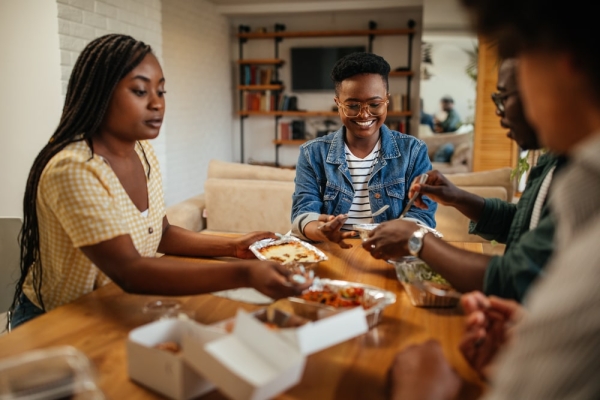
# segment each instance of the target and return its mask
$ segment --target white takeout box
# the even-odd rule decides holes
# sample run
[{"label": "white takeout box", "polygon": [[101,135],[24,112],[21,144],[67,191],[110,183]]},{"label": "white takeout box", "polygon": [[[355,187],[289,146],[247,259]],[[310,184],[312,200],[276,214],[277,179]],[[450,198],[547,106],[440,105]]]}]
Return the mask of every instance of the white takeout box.
[{"label": "white takeout box", "polygon": [[361,307],[355,307],[347,311],[340,312],[295,328],[280,329],[279,334],[292,343],[303,355],[309,355],[355,337],[368,332],[369,328],[365,316],[365,310]]},{"label": "white takeout box", "polygon": [[[271,398],[293,386],[301,380],[305,363],[305,356],[352,338],[368,331],[364,310],[359,306],[304,325],[297,328],[290,328],[273,331],[244,310],[238,310],[233,332],[229,334],[213,326],[202,325],[192,321],[173,319],[160,320],[138,328],[130,332],[127,344],[129,377],[133,380],[173,399],[184,400],[199,396],[217,387],[230,398],[237,400],[248,399],[259,400]],[[153,348],[157,344],[171,340],[180,344],[181,350],[179,354]]]},{"label": "white takeout box", "polygon": [[[365,315],[365,310],[361,307],[355,307],[349,310],[340,311],[332,313],[329,310],[317,320],[308,322],[301,326],[280,328],[274,331],[270,331],[277,334],[293,345],[302,355],[309,355],[360,335],[367,332],[369,328]],[[237,317],[222,321],[212,325],[218,328],[225,329],[226,323],[233,320],[237,321]],[[238,313],[248,314],[240,310]],[[253,316],[254,312],[247,315]],[[238,326],[236,321],[233,326]],[[279,311],[285,314],[287,312]]]},{"label": "white takeout box", "polygon": [[233,333],[216,340],[205,342],[201,330],[190,330],[189,334],[183,337],[184,358],[189,365],[217,386],[225,394],[234,400],[250,399],[257,400],[270,398],[286,390],[300,381],[305,363],[305,357],[292,345],[246,312],[239,309]]},{"label": "white takeout box", "polygon": [[209,341],[225,336],[224,332],[214,329],[205,329],[201,325],[188,321],[176,319],[164,319],[140,327],[131,331],[127,342],[128,364],[128,374],[131,379],[172,399],[179,400],[187,400],[202,395],[214,389],[214,385],[200,376],[185,363],[181,353],[177,354],[154,348],[159,343],[170,341],[182,344],[183,336],[190,330],[201,330],[204,340]]}]

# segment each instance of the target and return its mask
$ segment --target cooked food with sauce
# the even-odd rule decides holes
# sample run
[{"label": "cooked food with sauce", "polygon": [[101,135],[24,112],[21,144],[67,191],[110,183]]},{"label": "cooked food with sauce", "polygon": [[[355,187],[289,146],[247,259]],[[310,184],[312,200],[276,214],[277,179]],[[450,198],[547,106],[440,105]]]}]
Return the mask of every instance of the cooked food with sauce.
[{"label": "cooked food with sauce", "polygon": [[320,303],[321,304],[338,308],[343,307],[348,307],[363,306],[363,308],[367,309],[374,305],[373,303],[365,298],[365,292],[363,288],[347,286],[339,289],[335,288],[326,287],[322,290],[310,290],[304,293],[300,296],[303,300]]},{"label": "cooked food with sauce", "polygon": [[293,262],[317,262],[322,259],[313,251],[305,247],[301,243],[295,242],[291,242],[289,243],[285,243],[264,247],[258,250],[265,258],[282,263],[283,264]]}]

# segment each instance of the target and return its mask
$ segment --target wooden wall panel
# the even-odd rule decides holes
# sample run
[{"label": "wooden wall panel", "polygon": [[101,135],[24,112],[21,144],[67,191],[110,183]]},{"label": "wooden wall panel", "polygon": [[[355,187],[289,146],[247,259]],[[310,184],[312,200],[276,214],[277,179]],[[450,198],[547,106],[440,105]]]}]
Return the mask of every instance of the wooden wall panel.
[{"label": "wooden wall panel", "polygon": [[473,171],[482,171],[506,167],[514,167],[517,161],[518,153],[518,146],[506,136],[507,130],[501,127],[499,118],[496,114],[496,108],[491,99],[491,94],[497,90],[498,57],[496,49],[487,41],[479,37],[479,52],[476,109],[475,116],[474,150],[473,157]]}]

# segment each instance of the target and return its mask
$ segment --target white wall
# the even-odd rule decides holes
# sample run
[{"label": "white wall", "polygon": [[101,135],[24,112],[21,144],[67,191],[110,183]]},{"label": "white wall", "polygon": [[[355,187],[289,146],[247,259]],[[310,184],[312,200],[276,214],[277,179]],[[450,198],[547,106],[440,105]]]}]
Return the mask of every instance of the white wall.
[{"label": "white wall", "polygon": [[216,12],[213,4],[203,0],[163,0],[163,38],[164,70],[166,79],[167,101],[166,123],[169,129],[167,167],[168,173],[165,193],[167,204],[172,204],[202,192],[207,174],[208,161],[212,158],[227,161],[232,159],[232,116],[233,110],[231,92],[232,83],[230,53],[230,34],[227,19]]},{"label": "white wall", "polygon": [[[413,100],[411,105],[417,105],[419,96],[419,82],[418,63],[420,59],[420,39],[422,12],[420,6],[410,9],[376,10],[345,12],[341,11],[314,13],[299,13],[290,15],[244,16],[233,17],[230,21],[232,31],[236,32],[240,24],[247,25],[254,29],[265,26],[271,32],[275,23],[284,23],[287,31],[366,29],[370,20],[377,22],[379,28],[406,28],[409,19],[415,19],[418,32],[413,41],[413,69],[416,75],[411,86]],[[316,110],[329,110],[334,105],[333,98],[335,93],[291,93],[290,60],[290,47],[310,47],[348,45],[368,45],[367,37],[331,37],[329,38],[296,38],[283,40],[280,45],[280,57],[287,61],[280,70],[280,78],[286,86],[284,93],[298,95],[299,109]],[[273,162],[275,158],[275,149],[272,141],[275,135],[273,117],[250,117],[245,120],[245,160]],[[373,52],[382,56],[390,63],[392,69],[407,64],[407,36],[381,36],[374,39]],[[249,40],[244,46],[244,58],[274,58],[273,40]],[[281,146],[280,151],[280,164],[285,165],[295,165],[298,157],[298,146]],[[240,139],[239,118],[236,118],[233,131],[234,159],[240,161]],[[406,78],[390,78],[390,93],[406,93]],[[323,122],[323,118],[305,118],[307,130],[315,132],[313,125]],[[239,47],[235,37],[232,41],[232,58],[237,60]],[[415,117],[411,123],[416,130],[419,118]],[[235,91],[236,107],[238,111],[237,91]],[[340,122],[338,116],[330,119]]]},{"label": "white wall", "polygon": [[22,204],[26,181],[31,166],[35,157],[50,137],[59,120],[62,107],[60,79],[60,64],[59,41],[57,29],[57,4],[52,1],[26,0],[0,0],[0,52],[2,59],[0,66],[0,74],[3,78],[2,91],[0,98],[0,119],[2,126],[0,137],[0,216],[22,216]]},{"label": "white wall", "polygon": [[433,36],[423,35],[423,41],[432,44],[433,76],[428,80],[421,80],[421,94],[424,104],[424,111],[430,114],[440,113],[440,99],[446,95],[453,96],[455,107],[463,122],[473,122],[475,110],[476,84],[465,74],[465,69],[469,62],[469,57],[465,50],[472,50],[477,42],[476,38],[464,35],[458,36],[449,35],[439,36]]},{"label": "white wall", "polygon": [[[109,33],[127,34],[152,46],[154,53],[162,61],[162,47],[161,0],[56,0],[58,4],[58,30],[60,41],[60,58],[62,91],[63,97],[66,93],[68,82],[72,69],[80,53],[87,44],[94,39]],[[153,145],[160,163],[162,175],[166,180],[167,174],[167,163],[166,146],[167,136],[165,123],[158,138],[153,141]]]}]

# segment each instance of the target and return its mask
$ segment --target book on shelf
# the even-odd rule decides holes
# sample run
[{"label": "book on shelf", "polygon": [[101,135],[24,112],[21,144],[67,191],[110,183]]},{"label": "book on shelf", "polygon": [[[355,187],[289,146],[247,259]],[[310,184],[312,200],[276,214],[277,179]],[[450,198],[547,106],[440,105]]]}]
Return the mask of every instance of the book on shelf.
[{"label": "book on shelf", "polygon": [[405,130],[405,125],[403,121],[395,120],[388,120],[387,122],[386,120],[386,125],[389,129],[397,131],[402,133],[406,133]]},{"label": "book on shelf", "polygon": [[278,135],[278,139],[281,140],[290,140],[291,138],[291,130],[290,126],[291,124],[292,123],[283,121],[279,123]]},{"label": "book on shelf", "polygon": [[277,110],[280,111],[288,111],[289,109],[289,102],[290,98],[289,96],[284,94],[280,94],[278,103],[277,104]]},{"label": "book on shelf", "polygon": [[276,106],[275,96],[272,91],[268,90],[262,92],[252,91],[246,92],[242,98],[241,111],[275,111],[275,104]]},{"label": "book on shelf", "polygon": [[262,68],[259,73],[260,79],[259,84],[263,85],[267,85],[271,83],[273,70],[272,68]]},{"label": "book on shelf", "polygon": [[244,65],[243,69],[243,73],[242,84],[245,85],[249,85],[251,80],[251,78],[250,65]]},{"label": "book on shelf", "polygon": [[244,85],[268,85],[272,83],[273,79],[273,67],[266,67],[260,68],[255,65],[244,65],[242,69],[242,73],[241,82]]},{"label": "book on shelf", "polygon": [[390,105],[388,106],[388,110],[396,112],[406,111],[408,108],[408,99],[406,95],[404,94],[395,93],[390,95]]}]

